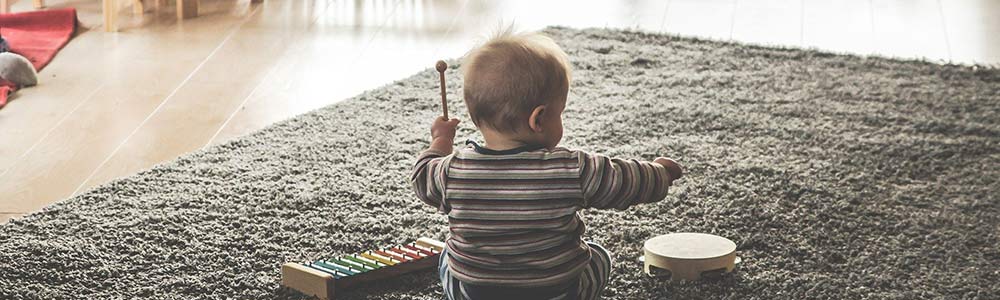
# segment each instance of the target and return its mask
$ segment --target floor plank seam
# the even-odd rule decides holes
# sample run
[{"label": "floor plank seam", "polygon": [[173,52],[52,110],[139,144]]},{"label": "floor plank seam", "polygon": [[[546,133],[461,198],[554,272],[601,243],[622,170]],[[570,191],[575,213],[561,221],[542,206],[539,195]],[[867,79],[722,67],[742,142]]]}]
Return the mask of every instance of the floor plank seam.
[{"label": "floor plank seam", "polygon": [[2,172],[0,172],[0,178],[2,178],[20,162],[22,158],[26,157],[32,151],[53,132],[68,119],[70,115],[74,114],[84,103],[88,103],[91,98],[107,84],[104,81],[81,101],[76,104],[71,110],[62,117],[34,143],[25,150],[22,154],[17,157],[11,165]]},{"label": "floor plank seam", "polygon": [[125,137],[122,141],[80,184],[70,195],[70,197],[78,194],[87,184],[118,152],[158,111],[164,107],[191,78],[230,40],[256,13],[260,11],[260,7],[254,7],[252,13],[238,23],[233,30],[229,32],[219,45],[196,67],[179,85],[166,97],[160,103],[147,117],[136,126],[129,135]]},{"label": "floor plank seam", "polygon": [[[269,82],[274,73],[281,64],[275,63],[267,72],[260,82],[258,82],[248,95],[243,100],[219,127],[216,131],[203,147],[206,147],[213,144],[221,133],[231,121],[248,102],[252,97],[256,95],[259,90],[265,83]],[[302,38],[302,34],[297,34],[290,38],[291,42],[287,44],[292,44]],[[307,29],[310,28],[319,21],[320,17],[318,16],[305,26]],[[330,1],[326,1],[322,11],[318,15],[326,13],[329,8]],[[284,54],[291,48],[290,47],[281,52]]]}]

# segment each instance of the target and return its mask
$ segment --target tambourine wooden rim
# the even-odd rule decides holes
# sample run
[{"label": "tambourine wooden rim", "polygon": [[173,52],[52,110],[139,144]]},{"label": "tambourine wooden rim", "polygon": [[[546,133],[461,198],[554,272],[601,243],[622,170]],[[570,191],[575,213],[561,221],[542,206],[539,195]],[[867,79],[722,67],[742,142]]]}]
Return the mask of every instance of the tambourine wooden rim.
[{"label": "tambourine wooden rim", "polygon": [[731,272],[741,260],[736,254],[736,245],[733,241],[716,235],[701,233],[682,232],[657,236],[645,241],[643,248],[644,254],[640,260],[644,263],[644,270],[648,275],[658,277],[668,277],[672,280],[695,280]]}]

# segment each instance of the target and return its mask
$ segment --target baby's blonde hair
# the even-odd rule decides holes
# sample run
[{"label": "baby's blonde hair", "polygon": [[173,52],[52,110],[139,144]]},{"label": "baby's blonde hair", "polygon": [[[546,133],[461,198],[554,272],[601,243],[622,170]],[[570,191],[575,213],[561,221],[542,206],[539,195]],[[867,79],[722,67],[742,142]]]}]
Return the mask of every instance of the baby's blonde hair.
[{"label": "baby's blonde hair", "polygon": [[464,100],[468,108],[471,119],[479,127],[485,126],[501,132],[516,132],[526,125],[525,121],[537,106],[549,104],[566,96],[570,84],[571,70],[566,53],[550,38],[538,32],[514,33],[513,26],[499,31],[483,44],[471,50],[464,58],[462,68],[464,79]]}]

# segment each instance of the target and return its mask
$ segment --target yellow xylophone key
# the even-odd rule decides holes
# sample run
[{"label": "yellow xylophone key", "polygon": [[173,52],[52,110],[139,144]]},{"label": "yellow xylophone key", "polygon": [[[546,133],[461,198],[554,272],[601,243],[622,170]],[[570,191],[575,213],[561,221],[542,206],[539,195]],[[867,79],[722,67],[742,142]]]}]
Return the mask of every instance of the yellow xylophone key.
[{"label": "yellow xylophone key", "polygon": [[374,253],[369,252],[367,253],[361,253],[361,256],[381,263],[390,266],[397,264],[390,259],[379,255]]}]

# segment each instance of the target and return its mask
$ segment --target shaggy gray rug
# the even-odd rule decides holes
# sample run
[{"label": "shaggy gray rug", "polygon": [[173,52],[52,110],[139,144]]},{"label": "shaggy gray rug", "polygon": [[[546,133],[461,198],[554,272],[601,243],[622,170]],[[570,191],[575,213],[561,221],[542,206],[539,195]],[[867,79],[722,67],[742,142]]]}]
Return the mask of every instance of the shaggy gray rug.
[{"label": "shaggy gray rug", "polygon": [[[619,156],[647,159],[669,153],[687,166],[687,175],[664,201],[624,211],[584,211],[588,238],[606,246],[615,254],[614,278],[604,295],[611,299],[832,299],[1000,299],[1000,212],[998,206],[1000,167],[1000,70],[760,47],[633,32],[554,28],[547,30],[570,54],[576,73],[566,117],[564,145]],[[278,286],[280,264],[407,241],[422,236],[445,238],[445,219],[413,197],[406,179],[415,155],[427,146],[431,119],[438,115],[436,71],[429,69],[414,76],[224,144],[212,147],[101,187],[0,227],[0,299],[109,298],[199,299],[298,299],[304,296]],[[637,260],[643,240],[655,235],[680,231],[710,232],[736,240],[743,262],[736,272],[718,280],[673,284],[645,277]],[[343,295],[342,299],[439,299],[439,285],[430,272],[365,286]],[[453,113],[462,112],[459,75],[454,68],[448,72]],[[477,138],[470,122],[465,121],[458,138]]]}]

